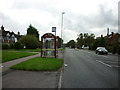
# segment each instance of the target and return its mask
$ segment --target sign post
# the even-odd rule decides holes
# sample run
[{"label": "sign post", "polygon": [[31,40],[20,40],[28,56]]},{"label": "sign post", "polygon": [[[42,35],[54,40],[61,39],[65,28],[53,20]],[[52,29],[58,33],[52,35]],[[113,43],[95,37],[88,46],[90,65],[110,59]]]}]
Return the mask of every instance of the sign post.
[{"label": "sign post", "polygon": [[56,40],[56,27],[52,27],[52,32],[55,32],[55,44],[54,42],[55,50],[55,59],[56,57],[56,53],[57,55],[56,50],[57,45]]}]

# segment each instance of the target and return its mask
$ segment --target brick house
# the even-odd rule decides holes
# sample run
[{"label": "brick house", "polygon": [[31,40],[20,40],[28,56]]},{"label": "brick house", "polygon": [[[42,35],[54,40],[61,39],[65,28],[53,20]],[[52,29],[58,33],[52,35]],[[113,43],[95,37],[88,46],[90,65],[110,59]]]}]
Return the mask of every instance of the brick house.
[{"label": "brick house", "polygon": [[118,33],[116,33],[112,32],[108,37],[108,41],[107,42],[109,46],[114,46],[112,45],[116,44],[120,43],[120,34]]},{"label": "brick house", "polygon": [[112,33],[104,37],[107,39],[107,43],[106,41],[107,45],[107,49],[114,54],[116,53],[120,54],[120,34],[118,33],[110,32]]}]

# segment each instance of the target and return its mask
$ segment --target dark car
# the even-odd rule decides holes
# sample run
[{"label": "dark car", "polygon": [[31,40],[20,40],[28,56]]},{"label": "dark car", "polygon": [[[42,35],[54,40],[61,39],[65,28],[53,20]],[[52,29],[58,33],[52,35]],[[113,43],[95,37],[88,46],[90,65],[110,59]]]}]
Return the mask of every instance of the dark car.
[{"label": "dark car", "polygon": [[108,52],[107,49],[104,47],[97,47],[96,51],[95,49],[96,54],[106,54],[107,56]]}]

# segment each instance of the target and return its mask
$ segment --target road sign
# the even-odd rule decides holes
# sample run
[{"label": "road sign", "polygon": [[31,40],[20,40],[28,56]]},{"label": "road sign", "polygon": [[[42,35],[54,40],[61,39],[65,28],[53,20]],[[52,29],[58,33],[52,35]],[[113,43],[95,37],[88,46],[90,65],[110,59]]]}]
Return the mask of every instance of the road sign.
[{"label": "road sign", "polygon": [[52,32],[56,32],[56,27],[52,27]]}]

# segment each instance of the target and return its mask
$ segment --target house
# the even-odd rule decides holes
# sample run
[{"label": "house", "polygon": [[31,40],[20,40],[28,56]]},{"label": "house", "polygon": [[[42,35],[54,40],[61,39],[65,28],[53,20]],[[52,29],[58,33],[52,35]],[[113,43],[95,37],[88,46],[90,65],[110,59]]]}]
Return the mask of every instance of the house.
[{"label": "house", "polygon": [[21,36],[19,32],[17,33],[19,34],[16,34],[12,31],[13,32],[7,31],[6,32],[4,28],[2,24],[0,31],[0,41],[3,43],[14,43],[18,41]]},{"label": "house", "polygon": [[108,46],[114,46],[112,45],[116,44],[120,43],[119,40],[120,42],[120,34],[118,33],[111,32],[110,36],[109,34],[108,37],[108,42],[107,40]]},{"label": "house", "polygon": [[110,52],[114,53],[113,54],[117,53],[120,54],[120,34],[118,33],[111,32],[111,34],[109,34],[106,36],[105,37],[107,41],[106,44],[107,44],[107,48],[109,51]]}]

